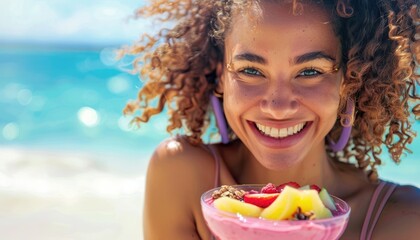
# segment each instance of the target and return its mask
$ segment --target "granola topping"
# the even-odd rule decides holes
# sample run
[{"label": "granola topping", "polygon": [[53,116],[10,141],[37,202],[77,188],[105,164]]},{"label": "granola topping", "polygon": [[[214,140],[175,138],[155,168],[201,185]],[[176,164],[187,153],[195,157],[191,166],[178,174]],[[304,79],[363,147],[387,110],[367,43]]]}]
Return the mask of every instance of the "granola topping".
[{"label": "granola topping", "polygon": [[212,195],[212,198],[215,199],[222,197],[227,197],[239,200],[243,200],[243,197],[246,193],[246,191],[242,190],[240,190],[232,186],[224,185],[218,190],[215,190]]}]

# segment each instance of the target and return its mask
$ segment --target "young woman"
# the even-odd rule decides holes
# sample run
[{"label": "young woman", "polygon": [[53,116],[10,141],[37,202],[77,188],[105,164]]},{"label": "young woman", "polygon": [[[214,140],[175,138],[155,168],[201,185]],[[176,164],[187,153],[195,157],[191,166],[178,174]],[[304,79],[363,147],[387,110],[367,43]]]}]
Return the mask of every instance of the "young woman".
[{"label": "young woman", "polygon": [[[403,186],[380,180],[375,167],[381,164],[380,153],[386,149],[397,164],[415,135],[411,129],[411,121],[420,115],[416,87],[420,79],[416,68],[420,58],[420,5],[418,0],[302,0],[288,1],[262,0],[258,1],[234,0],[189,0],[167,1],[159,0],[137,11],[140,17],[152,17],[175,24],[172,29],[164,29],[155,37],[148,36],[124,53],[137,55],[140,62],[136,67],[146,81],[136,100],[127,105],[126,113],[141,112],[135,118],[136,123],[144,123],[167,108],[169,115],[168,131],[183,129],[184,133],[161,143],[155,151],[148,169],[144,213],[144,239],[212,239],[201,213],[200,198],[202,193],[218,185],[281,183],[295,181],[301,185],[314,184],[327,188],[330,193],[347,201],[352,209],[350,220],[342,239],[418,239],[420,232],[420,191],[412,186]],[[223,142],[219,144],[204,144],[201,138],[214,112]]]}]

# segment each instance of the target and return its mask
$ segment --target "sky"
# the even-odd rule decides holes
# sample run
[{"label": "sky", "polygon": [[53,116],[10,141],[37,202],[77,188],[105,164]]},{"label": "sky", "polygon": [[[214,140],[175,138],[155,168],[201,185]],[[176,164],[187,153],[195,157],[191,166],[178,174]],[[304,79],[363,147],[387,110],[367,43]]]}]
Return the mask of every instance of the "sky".
[{"label": "sky", "polygon": [[129,43],[137,39],[141,32],[150,31],[152,22],[148,21],[130,19],[136,8],[144,4],[146,0],[0,0],[0,42],[46,42],[81,44],[114,44]]}]

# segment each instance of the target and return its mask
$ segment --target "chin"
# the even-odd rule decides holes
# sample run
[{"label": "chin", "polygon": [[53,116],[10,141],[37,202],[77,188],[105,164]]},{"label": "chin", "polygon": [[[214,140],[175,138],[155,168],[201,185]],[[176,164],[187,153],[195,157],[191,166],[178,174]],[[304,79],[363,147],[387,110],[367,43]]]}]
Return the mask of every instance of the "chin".
[{"label": "chin", "polygon": [[275,171],[282,171],[287,170],[299,164],[302,161],[297,160],[296,158],[288,157],[281,158],[277,157],[266,157],[263,161],[259,161],[262,166],[270,170]]}]

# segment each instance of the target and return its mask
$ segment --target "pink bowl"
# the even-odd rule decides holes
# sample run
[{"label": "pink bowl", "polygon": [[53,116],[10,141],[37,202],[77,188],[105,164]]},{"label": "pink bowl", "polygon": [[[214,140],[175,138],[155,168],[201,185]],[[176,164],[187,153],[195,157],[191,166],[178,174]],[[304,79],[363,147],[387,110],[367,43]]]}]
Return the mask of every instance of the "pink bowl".
[{"label": "pink bowl", "polygon": [[[212,204],[212,193],[220,188],[214,188],[204,193],[201,197],[201,206],[204,217],[209,228],[215,237],[220,240],[260,240],[299,239],[326,240],[338,239],[343,233],[347,225],[351,209],[346,202],[332,195],[338,210],[333,212],[333,217],[327,219],[305,220],[301,221],[279,220],[278,221],[252,217],[246,217],[239,214],[234,214],[216,209]],[[264,185],[236,185],[235,188],[241,189],[247,191],[254,190],[259,191]]]}]

